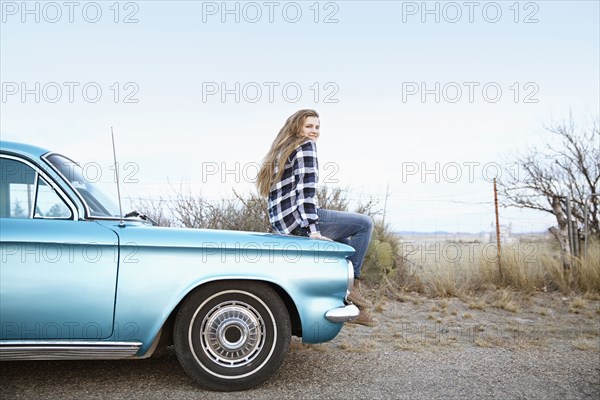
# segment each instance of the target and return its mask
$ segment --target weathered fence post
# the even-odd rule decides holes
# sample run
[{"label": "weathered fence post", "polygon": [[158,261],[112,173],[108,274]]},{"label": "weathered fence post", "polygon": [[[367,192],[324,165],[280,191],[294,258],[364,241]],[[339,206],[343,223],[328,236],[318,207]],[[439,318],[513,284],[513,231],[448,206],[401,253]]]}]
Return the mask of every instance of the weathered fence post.
[{"label": "weathered fence post", "polygon": [[502,277],[501,251],[500,226],[499,223],[498,200],[496,178],[493,179],[494,193],[495,214],[496,226],[496,234],[497,248],[498,266],[499,272]]}]

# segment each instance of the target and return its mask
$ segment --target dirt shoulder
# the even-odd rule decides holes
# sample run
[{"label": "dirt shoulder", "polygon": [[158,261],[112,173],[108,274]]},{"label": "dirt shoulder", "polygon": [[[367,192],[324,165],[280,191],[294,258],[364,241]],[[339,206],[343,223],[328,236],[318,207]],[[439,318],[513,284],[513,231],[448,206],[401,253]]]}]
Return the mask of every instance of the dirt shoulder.
[{"label": "dirt shoulder", "polygon": [[441,349],[490,348],[521,349],[550,348],[562,351],[579,350],[600,354],[600,300],[593,300],[580,297],[566,297],[558,293],[543,293],[525,294],[503,290],[498,290],[464,298],[430,299],[416,293],[395,294],[395,300],[384,297],[374,305],[371,314],[380,323],[375,329],[347,323],[337,339],[319,346],[359,352],[374,352],[386,350],[434,351]]}]

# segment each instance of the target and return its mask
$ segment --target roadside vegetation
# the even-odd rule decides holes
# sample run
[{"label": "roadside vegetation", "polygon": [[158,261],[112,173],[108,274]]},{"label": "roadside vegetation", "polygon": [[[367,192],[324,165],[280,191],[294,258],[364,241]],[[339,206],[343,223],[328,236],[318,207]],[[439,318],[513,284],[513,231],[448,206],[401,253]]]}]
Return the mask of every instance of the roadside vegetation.
[{"label": "roadside vegetation", "polygon": [[[393,232],[389,225],[382,224],[379,204],[373,200],[354,202],[354,208],[350,208],[350,198],[348,189],[322,187],[318,194],[320,206],[324,208],[364,213],[372,217],[375,222],[374,234],[363,265],[363,278],[373,297],[404,297],[406,293],[416,293],[434,298],[445,298],[456,297],[466,299],[479,296],[482,292],[499,291],[509,298],[513,292],[556,292],[566,296],[578,296],[592,300],[600,300],[600,244],[596,237],[588,245],[588,253],[572,259],[570,268],[565,270],[558,243],[552,236],[542,234],[526,237],[503,245],[499,264],[496,245],[478,240],[423,238],[404,238]],[[221,201],[217,203],[207,201],[200,196],[179,191],[169,198],[151,202],[141,202],[137,204],[137,209],[164,226],[268,232],[269,228],[266,200],[254,193],[245,197],[235,194],[235,198]],[[493,299],[494,302],[510,309],[510,299]]]},{"label": "roadside vegetation", "polygon": [[[353,199],[349,189],[322,187],[318,193],[319,206],[328,209],[359,212],[370,216],[375,224],[373,235],[364,263],[362,293],[374,301],[373,314],[380,322],[379,327],[368,329],[351,324],[341,332],[341,344],[327,344],[351,351],[368,352],[392,348],[417,351],[434,346],[476,345],[482,347],[523,347],[555,346],[562,349],[599,352],[598,323],[600,319],[600,196],[598,192],[600,181],[599,124],[596,116],[590,124],[576,125],[571,119],[547,125],[549,135],[546,147],[526,149],[524,153],[516,152],[511,166],[518,165],[505,171],[500,182],[502,205],[533,209],[553,214],[557,223],[545,233],[515,236],[511,242],[502,237],[500,256],[496,243],[482,236],[454,234],[448,237],[432,235],[401,236],[386,224],[381,205],[374,199]],[[165,199],[137,202],[136,208],[164,226],[270,232],[266,199],[254,194],[242,196],[234,192],[233,198],[212,202],[181,187]],[[587,234],[587,247],[581,240]]]},{"label": "roadside vegetation", "polygon": [[538,238],[531,238],[506,245],[502,248],[499,264],[495,244],[476,242],[467,243],[445,242],[438,246],[438,252],[434,254],[431,250],[438,242],[427,242],[417,243],[420,247],[414,251],[415,244],[411,243],[412,247],[404,244],[403,248],[409,248],[412,254],[399,257],[401,265],[391,278],[395,286],[399,286],[406,291],[411,291],[437,297],[459,297],[489,289],[494,290],[513,290],[527,292],[559,292],[564,295],[577,294],[594,299],[600,299],[600,246],[597,240],[593,240],[589,245],[588,253],[572,260],[572,268],[564,269],[560,255],[560,251],[553,238],[540,234]]}]

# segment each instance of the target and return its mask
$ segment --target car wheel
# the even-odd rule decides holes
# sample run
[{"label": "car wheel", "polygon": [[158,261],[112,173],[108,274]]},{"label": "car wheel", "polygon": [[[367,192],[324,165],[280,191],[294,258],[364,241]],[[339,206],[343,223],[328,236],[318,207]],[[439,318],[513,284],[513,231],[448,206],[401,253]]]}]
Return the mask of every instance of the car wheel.
[{"label": "car wheel", "polygon": [[286,306],[276,292],[269,285],[259,282],[237,281],[211,283],[196,290],[185,300],[177,314],[174,330],[174,341],[178,359],[187,373],[202,386],[209,389],[223,391],[245,390],[264,382],[272,373],[278,369],[289,350],[291,337],[291,325]]}]

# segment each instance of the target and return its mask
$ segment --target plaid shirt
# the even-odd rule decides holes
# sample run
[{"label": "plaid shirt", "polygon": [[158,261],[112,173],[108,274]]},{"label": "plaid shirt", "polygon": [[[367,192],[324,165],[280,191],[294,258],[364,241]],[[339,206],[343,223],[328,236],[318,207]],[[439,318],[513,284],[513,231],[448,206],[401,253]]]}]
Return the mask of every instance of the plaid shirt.
[{"label": "plaid shirt", "polygon": [[[269,219],[274,231],[281,234],[289,234],[297,227],[308,228],[310,233],[319,232],[317,210],[316,188],[318,181],[318,164],[316,146],[314,141],[308,140],[296,149],[289,157],[285,165],[283,174],[280,180],[272,185],[268,199]],[[274,173],[278,172],[277,160]]]}]

